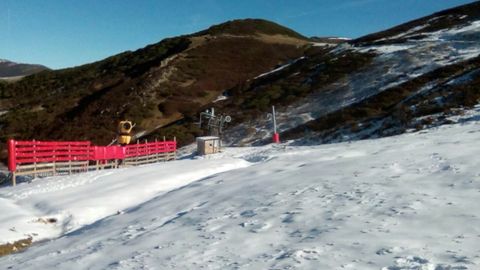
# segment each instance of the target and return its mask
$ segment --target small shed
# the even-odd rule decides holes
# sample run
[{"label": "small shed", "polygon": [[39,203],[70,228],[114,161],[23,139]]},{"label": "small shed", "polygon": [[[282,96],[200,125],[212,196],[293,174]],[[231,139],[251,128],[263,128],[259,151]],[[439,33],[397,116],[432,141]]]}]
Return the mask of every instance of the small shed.
[{"label": "small shed", "polygon": [[215,153],[219,153],[221,145],[220,138],[215,136],[205,136],[203,137],[198,137],[196,138],[197,142],[197,153],[200,155],[206,155]]}]

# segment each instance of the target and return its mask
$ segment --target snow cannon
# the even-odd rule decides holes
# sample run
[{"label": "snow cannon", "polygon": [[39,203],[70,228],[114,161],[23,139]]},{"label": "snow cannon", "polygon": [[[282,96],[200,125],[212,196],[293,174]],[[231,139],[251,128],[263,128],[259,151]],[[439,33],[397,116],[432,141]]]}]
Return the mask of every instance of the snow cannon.
[{"label": "snow cannon", "polygon": [[117,140],[120,145],[128,145],[131,141],[132,137],[131,132],[135,124],[132,124],[132,122],[127,120],[125,121],[120,121],[118,127],[118,138]]}]

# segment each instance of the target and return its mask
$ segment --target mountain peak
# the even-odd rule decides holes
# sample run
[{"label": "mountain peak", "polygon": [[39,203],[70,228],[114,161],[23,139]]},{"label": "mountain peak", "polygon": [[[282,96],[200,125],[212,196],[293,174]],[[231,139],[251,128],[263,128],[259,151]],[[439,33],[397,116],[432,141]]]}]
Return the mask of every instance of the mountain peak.
[{"label": "mountain peak", "polygon": [[283,35],[292,37],[300,39],[307,39],[306,37],[288,28],[267,20],[261,19],[254,19],[249,18],[245,19],[240,19],[228,21],[211,27],[206,30],[196,33],[196,35],[219,35],[226,34],[242,36],[249,35],[267,34],[268,35]]}]

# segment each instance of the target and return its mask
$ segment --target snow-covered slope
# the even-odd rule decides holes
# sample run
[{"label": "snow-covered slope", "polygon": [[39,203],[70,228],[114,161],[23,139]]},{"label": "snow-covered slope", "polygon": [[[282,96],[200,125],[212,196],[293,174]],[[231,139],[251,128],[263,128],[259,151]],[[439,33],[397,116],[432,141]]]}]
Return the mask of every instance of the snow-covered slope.
[{"label": "snow-covered slope", "polygon": [[[246,166],[250,163],[240,159],[227,158],[223,160],[206,160],[202,162],[191,160],[155,164],[155,165],[117,170],[109,170],[64,177],[56,177],[46,180],[42,179],[14,187],[8,187],[0,190],[0,199],[2,206],[0,221],[0,227],[1,243],[9,242],[27,237],[32,237],[34,241],[42,240],[58,236],[73,231],[107,216],[115,214],[123,209],[135,206],[163,193],[216,173]],[[54,225],[50,225],[46,222],[49,218],[57,220]]]},{"label": "snow-covered slope", "polygon": [[[104,208],[119,212],[68,233],[57,239],[36,244],[24,252],[0,258],[0,267],[6,269],[335,269],[478,269],[480,262],[480,210],[477,206],[480,195],[480,172],[478,168],[478,142],[480,138],[479,110],[460,118],[457,124],[426,131],[381,139],[319,146],[296,147],[285,145],[250,148],[228,148],[223,154],[117,171],[109,171],[67,178],[44,179],[1,190],[2,205],[11,205],[29,209],[30,220],[68,211],[71,218],[78,221],[88,216],[90,221],[108,213],[98,210]],[[26,220],[18,219],[14,224],[2,218],[1,228],[14,226],[19,229]],[[43,224],[52,227],[70,223],[56,214],[61,220],[56,224]],[[205,171],[214,166],[223,166],[221,170]],[[7,212],[1,208],[2,217]]]}]

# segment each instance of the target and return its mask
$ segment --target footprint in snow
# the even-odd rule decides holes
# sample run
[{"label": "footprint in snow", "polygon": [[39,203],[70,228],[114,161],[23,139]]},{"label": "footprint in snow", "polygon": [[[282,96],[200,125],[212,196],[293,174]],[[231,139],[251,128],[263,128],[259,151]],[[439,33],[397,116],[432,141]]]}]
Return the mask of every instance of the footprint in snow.
[{"label": "footprint in snow", "polygon": [[381,268],[384,270],[410,270],[423,269],[446,270],[453,270],[468,269],[465,265],[458,265],[436,264],[431,262],[427,259],[423,258],[419,256],[408,256],[406,257],[396,257],[395,265],[390,266]]},{"label": "footprint in snow", "polygon": [[243,217],[244,217],[248,218],[253,217],[257,215],[255,211],[253,210],[247,210],[242,212],[239,214]]},{"label": "footprint in snow", "polygon": [[282,223],[293,223],[294,221],[295,214],[296,215],[300,213],[298,212],[286,212],[284,215],[283,220],[282,218]]},{"label": "footprint in snow", "polygon": [[376,254],[379,255],[387,255],[389,254],[401,252],[404,249],[400,247],[393,247],[391,248],[382,248],[376,251]]},{"label": "footprint in snow", "polygon": [[268,230],[271,226],[269,223],[259,223],[261,224],[256,224],[251,227],[250,232],[257,233],[263,232]]},{"label": "footprint in snow", "polygon": [[258,233],[266,231],[271,227],[271,224],[257,221],[258,220],[252,220],[252,221],[240,223],[239,225],[242,227],[247,228],[249,228],[249,231],[254,233]]}]

